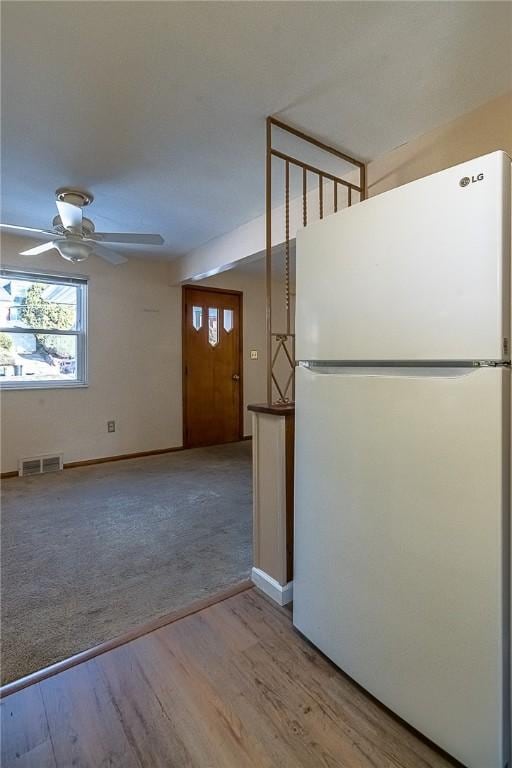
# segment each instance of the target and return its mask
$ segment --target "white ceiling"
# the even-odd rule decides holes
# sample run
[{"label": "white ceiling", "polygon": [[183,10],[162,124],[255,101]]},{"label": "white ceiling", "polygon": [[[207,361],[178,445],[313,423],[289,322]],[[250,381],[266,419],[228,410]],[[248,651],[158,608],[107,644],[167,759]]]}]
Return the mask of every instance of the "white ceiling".
[{"label": "white ceiling", "polygon": [[2,5],[2,75],[3,221],[48,227],[54,214],[54,189],[67,184],[89,188],[97,198],[88,212],[100,230],[161,232],[167,244],[158,253],[170,257],[181,254],[261,214],[264,207],[264,117],[275,114],[368,160],[512,88],[512,4],[499,2],[21,2],[3,0]]}]

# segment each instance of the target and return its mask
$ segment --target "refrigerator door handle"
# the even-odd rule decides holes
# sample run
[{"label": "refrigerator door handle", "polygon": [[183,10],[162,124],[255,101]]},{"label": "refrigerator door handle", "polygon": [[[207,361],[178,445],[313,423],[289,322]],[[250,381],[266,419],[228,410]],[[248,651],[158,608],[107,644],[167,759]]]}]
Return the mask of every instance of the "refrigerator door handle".
[{"label": "refrigerator door handle", "polygon": [[369,364],[365,366],[310,364],[302,366],[313,375],[348,376],[370,377],[368,376],[395,378],[399,377],[414,378],[458,378],[476,373],[481,368],[469,362],[463,366],[455,364],[447,365],[434,364],[430,366],[407,365],[401,364],[393,365],[375,365]]}]

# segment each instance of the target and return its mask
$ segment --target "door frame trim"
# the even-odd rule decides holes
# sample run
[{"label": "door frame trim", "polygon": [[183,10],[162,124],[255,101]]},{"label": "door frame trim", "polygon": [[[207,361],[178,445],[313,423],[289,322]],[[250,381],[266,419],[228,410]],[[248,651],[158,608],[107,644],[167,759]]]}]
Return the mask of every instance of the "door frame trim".
[{"label": "door frame trim", "polygon": [[240,378],[239,419],[238,439],[243,441],[244,435],[244,382],[243,359],[243,291],[198,285],[191,283],[182,284],[182,330],[181,334],[182,344],[182,394],[183,448],[190,448],[187,433],[187,395],[186,376],[187,354],[186,331],[186,293],[187,289],[191,290],[234,295],[238,297],[239,303],[239,331],[238,364]]}]

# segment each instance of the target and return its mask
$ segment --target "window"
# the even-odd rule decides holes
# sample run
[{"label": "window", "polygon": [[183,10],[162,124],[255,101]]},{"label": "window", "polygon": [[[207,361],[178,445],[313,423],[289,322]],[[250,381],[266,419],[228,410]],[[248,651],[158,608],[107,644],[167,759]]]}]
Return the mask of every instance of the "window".
[{"label": "window", "polygon": [[86,332],[87,280],[83,278],[57,276],[6,269],[0,269],[0,387],[5,388],[28,388],[78,386],[86,384]]}]

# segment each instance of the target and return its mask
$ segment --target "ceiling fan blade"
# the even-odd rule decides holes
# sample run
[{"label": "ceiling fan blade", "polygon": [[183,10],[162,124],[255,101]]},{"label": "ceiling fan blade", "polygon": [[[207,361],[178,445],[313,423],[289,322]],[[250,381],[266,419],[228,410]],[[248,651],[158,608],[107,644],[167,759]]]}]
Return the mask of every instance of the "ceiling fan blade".
[{"label": "ceiling fan blade", "polygon": [[38,255],[46,251],[54,249],[56,246],[56,241],[51,241],[34,247],[25,251],[20,252],[20,255],[27,256],[33,256]]},{"label": "ceiling fan blade", "polygon": [[161,235],[153,234],[123,233],[109,233],[95,232],[91,235],[91,239],[96,239],[102,242],[125,243],[155,245],[161,245],[165,242]]},{"label": "ceiling fan blade", "polygon": [[125,257],[118,253],[112,250],[105,248],[101,245],[95,244],[92,253],[99,256],[110,263],[114,265],[118,265],[124,263],[128,261]]},{"label": "ceiling fan blade", "polygon": [[82,208],[73,204],[62,201],[56,201],[56,205],[58,209],[61,221],[66,230],[70,230],[75,233],[82,233]]},{"label": "ceiling fan blade", "polygon": [[40,229],[29,227],[25,227],[16,225],[4,224],[0,224],[0,228],[3,229],[16,231],[29,232],[40,234],[44,234],[54,236],[56,233],[50,230]]}]

